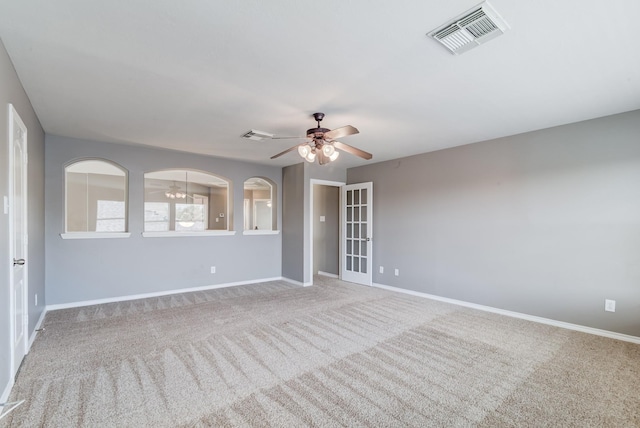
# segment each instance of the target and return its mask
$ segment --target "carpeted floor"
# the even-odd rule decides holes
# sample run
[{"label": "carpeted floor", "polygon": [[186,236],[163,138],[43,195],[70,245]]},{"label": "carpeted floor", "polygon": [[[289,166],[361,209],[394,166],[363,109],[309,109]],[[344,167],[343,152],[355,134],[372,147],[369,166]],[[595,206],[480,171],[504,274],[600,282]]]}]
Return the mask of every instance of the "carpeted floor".
[{"label": "carpeted floor", "polygon": [[25,403],[0,421],[1,427],[149,427],[252,426],[295,427],[311,426],[520,427],[640,427],[640,346],[383,290],[318,277],[314,287],[300,288],[280,281],[58,311],[47,313],[45,323],[20,371],[10,400],[26,399]]}]

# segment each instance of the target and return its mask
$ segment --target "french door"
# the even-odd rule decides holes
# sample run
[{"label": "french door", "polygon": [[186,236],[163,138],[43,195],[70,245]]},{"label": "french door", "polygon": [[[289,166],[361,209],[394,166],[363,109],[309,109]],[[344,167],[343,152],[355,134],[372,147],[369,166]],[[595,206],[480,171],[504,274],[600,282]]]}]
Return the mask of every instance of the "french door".
[{"label": "french door", "polygon": [[342,256],[343,254],[341,273],[342,280],[372,286],[372,232],[373,182],[362,183],[342,186],[342,216],[343,220],[342,241]]}]

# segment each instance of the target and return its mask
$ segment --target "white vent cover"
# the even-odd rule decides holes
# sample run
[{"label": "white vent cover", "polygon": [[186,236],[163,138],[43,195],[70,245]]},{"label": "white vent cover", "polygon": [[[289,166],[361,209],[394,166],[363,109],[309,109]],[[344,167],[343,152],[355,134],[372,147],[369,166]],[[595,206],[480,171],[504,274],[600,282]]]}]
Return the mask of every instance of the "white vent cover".
[{"label": "white vent cover", "polygon": [[269,139],[273,138],[274,134],[267,133],[263,131],[253,130],[253,129],[243,134],[242,138],[259,141],[269,137]]},{"label": "white vent cover", "polygon": [[460,54],[480,45],[504,33],[509,27],[508,25],[487,1],[479,5],[460,15],[449,22],[428,33],[428,35],[445,46],[451,52],[456,55]]}]

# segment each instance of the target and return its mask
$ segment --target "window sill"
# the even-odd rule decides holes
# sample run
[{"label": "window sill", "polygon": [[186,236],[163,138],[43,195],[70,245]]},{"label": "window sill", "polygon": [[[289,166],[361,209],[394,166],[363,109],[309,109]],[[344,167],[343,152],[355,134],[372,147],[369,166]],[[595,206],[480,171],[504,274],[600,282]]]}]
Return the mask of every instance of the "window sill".
[{"label": "window sill", "polygon": [[244,230],[242,235],[276,235],[280,233],[280,231],[278,230]]},{"label": "window sill", "polygon": [[191,237],[214,236],[231,236],[236,234],[236,231],[218,230],[208,230],[210,231],[188,232],[171,231],[157,232],[143,232],[142,236],[146,238],[167,237]]},{"label": "window sill", "polygon": [[124,232],[72,232],[70,233],[64,233],[60,234],[62,239],[106,239],[129,238],[132,233]]}]

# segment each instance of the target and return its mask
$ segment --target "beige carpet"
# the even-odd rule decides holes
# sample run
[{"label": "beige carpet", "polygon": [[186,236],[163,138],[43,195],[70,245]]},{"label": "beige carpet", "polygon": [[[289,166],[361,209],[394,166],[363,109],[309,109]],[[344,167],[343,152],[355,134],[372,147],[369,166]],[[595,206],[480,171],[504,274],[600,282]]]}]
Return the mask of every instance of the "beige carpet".
[{"label": "beige carpet", "polygon": [[23,427],[130,427],[271,426],[275,427],[332,426],[499,427],[503,426],[614,427],[640,427],[640,346],[382,290],[317,277],[315,287],[301,288],[282,282],[275,282],[57,311],[47,314],[44,333],[39,334],[20,372],[10,400],[26,399],[25,403],[0,421],[0,426]]}]

